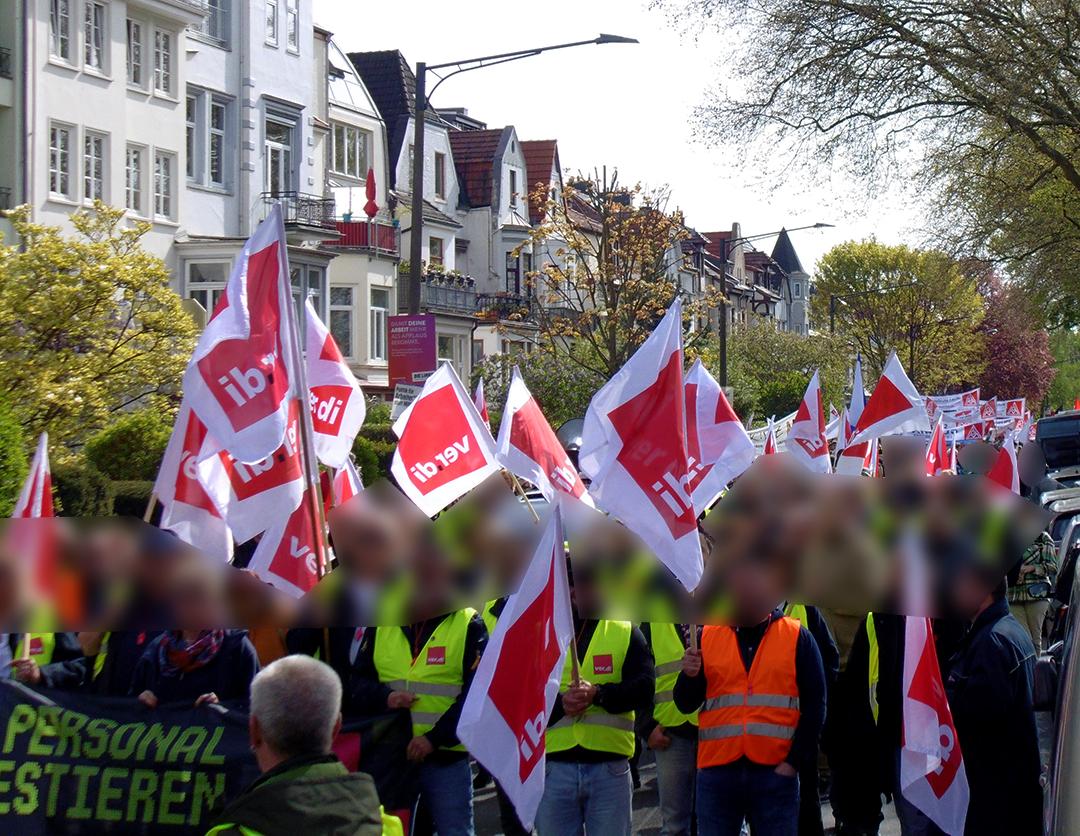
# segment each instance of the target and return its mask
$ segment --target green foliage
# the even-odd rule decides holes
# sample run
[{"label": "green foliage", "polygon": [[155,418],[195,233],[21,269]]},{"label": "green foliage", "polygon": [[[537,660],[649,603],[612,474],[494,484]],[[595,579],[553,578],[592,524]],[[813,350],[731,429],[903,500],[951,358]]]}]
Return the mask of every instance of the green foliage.
[{"label": "green foliage", "polygon": [[22,430],[5,400],[0,397],[0,518],[6,518],[11,514],[28,471],[28,462],[26,452],[26,439]]},{"label": "green foliage", "polygon": [[118,480],[111,483],[111,487],[114,498],[113,505],[113,513],[118,516],[128,516],[142,518],[150,500],[154,483],[150,480]]},{"label": "green foliage", "polygon": [[764,383],[759,393],[759,405],[762,415],[769,416],[781,416],[789,414],[797,409],[805,393],[807,385],[807,380],[804,374],[794,371],[783,371]]},{"label": "green foliage", "polygon": [[[1076,399],[1080,397],[1080,333],[1071,329],[1052,333],[1050,337],[1050,347],[1057,371],[1046,398],[1046,405],[1055,410],[1072,409]],[[1038,404],[1030,404],[1028,408],[1036,409]]]},{"label": "green foliage", "polygon": [[390,462],[393,452],[392,447],[387,451],[383,442],[372,440],[361,435],[357,435],[352,450],[355,466],[360,473],[364,484],[369,485],[388,476]]},{"label": "green foliage", "polygon": [[[592,397],[606,380],[583,363],[567,362],[564,353],[556,354],[541,348],[528,353],[513,355],[497,355],[487,358],[473,369],[472,387],[482,375],[485,381],[485,393],[496,434],[513,366],[518,365],[525,382],[554,430],[569,419],[583,417]],[[565,349],[580,354],[589,350],[587,344]]]},{"label": "green foliage", "polygon": [[76,460],[69,462],[55,464],[52,469],[52,477],[58,503],[57,513],[72,517],[96,517],[112,515],[114,506],[113,484],[107,477],[91,465]]},{"label": "green foliage", "polygon": [[170,437],[172,425],[171,417],[154,408],[144,408],[123,415],[88,440],[84,451],[87,461],[112,480],[154,480]]},{"label": "green foliage", "polygon": [[0,393],[7,395],[28,438],[48,429],[55,460],[63,460],[128,407],[155,396],[173,398],[194,343],[195,325],[170,286],[170,274],[164,263],[141,248],[141,238],[152,228],[148,222],[131,222],[122,210],[110,208],[97,201],[92,209],[75,212],[70,218],[77,235],[67,238],[59,228],[32,223],[25,208],[9,213],[20,244],[0,246]]}]

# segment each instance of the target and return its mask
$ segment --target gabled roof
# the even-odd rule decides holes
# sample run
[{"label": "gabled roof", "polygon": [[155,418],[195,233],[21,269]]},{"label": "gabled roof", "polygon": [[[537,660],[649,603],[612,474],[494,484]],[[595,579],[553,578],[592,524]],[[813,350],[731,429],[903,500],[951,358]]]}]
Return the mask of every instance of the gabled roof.
[{"label": "gabled roof", "polygon": [[502,146],[504,135],[513,128],[505,128],[470,131],[450,131],[449,136],[451,149],[458,174],[462,202],[469,207],[491,206],[493,196],[493,180],[497,153]]},{"label": "gabled roof", "polygon": [[806,273],[788,235],[786,229],[782,229],[773,248],[772,257],[789,275],[793,273]]},{"label": "gabled roof", "polygon": [[732,231],[727,231],[707,232],[701,233],[706,240],[706,251],[717,258],[721,258],[726,254],[722,252],[722,244],[732,237]]},{"label": "gabled roof", "polygon": [[542,183],[548,186],[553,172],[559,169],[557,141],[553,140],[537,140],[521,141],[520,146],[526,162],[526,180],[530,222],[535,225],[544,221],[544,204],[535,199],[534,193],[537,189],[537,185]]}]

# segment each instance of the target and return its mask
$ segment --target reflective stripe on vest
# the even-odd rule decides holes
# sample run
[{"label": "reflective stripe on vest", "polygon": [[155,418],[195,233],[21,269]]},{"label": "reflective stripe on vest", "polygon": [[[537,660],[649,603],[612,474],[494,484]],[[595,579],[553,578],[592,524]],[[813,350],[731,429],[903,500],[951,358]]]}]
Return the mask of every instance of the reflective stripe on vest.
[{"label": "reflective stripe on vest", "polygon": [[677,626],[673,624],[653,623],[650,627],[650,639],[654,658],[656,679],[654,696],[653,719],[663,727],[672,727],[690,723],[696,725],[698,721],[698,715],[696,711],[688,715],[679,711],[674,702],[673,688],[682,666],[682,661],[685,651]]},{"label": "reflective stripe on vest", "polygon": [[866,620],[866,628],[869,646],[868,661],[868,685],[869,701],[875,726],[878,722],[879,715],[878,692],[878,685],[880,677],[880,652],[876,634],[876,626],[874,620],[873,613],[868,613]]},{"label": "reflective stripe on vest", "polygon": [[103,670],[108,651],[108,646],[111,633],[106,631],[103,635],[97,654],[94,658],[92,674],[92,680],[97,680]]},{"label": "reflective stripe on vest", "polygon": [[785,615],[796,620],[803,626],[807,626],[807,610],[806,606],[802,604],[788,603],[785,608]]},{"label": "reflective stripe on vest", "polygon": [[730,763],[745,757],[755,763],[773,765],[781,763],[788,755],[800,714],[795,658],[798,640],[802,627],[795,619],[786,616],[775,620],[767,628],[753,659],[749,673],[745,669],[734,628],[711,625],[704,627],[701,644],[704,674],[706,678],[706,698],[699,715],[698,768]]},{"label": "reflective stripe on vest", "polygon": [[[412,659],[412,650],[403,630],[396,626],[381,626],[376,629],[374,653],[374,663],[381,682],[394,690],[408,691],[418,697],[410,709],[414,736],[426,734],[452,705],[463,687],[463,670],[465,646],[468,626],[476,611],[470,608],[448,614],[432,633],[416,658]],[[457,751],[464,751],[464,747],[459,744],[451,748]]]},{"label": "reflective stripe on vest", "polygon": [[[612,714],[592,704],[584,713],[573,718],[564,717],[546,730],[546,749],[549,753],[569,750],[576,747],[630,757],[635,749],[634,712]],[[602,620],[597,623],[586,653],[580,661],[581,677],[595,685],[621,682],[622,670],[632,633],[631,622]],[[561,681],[560,691],[566,691],[570,686],[572,675],[571,654],[567,654]]]}]

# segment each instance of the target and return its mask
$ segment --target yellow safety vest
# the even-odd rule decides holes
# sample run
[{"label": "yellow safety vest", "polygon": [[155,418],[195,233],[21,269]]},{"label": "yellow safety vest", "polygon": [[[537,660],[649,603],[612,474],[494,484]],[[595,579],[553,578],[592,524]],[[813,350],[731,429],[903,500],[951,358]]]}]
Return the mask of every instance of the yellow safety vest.
[{"label": "yellow safety vest", "polygon": [[[629,757],[633,755],[635,746],[634,723],[634,711],[614,715],[597,706],[590,705],[585,712],[573,718],[565,716],[546,730],[546,751],[551,752],[565,751],[577,747]],[[627,621],[599,620],[585,655],[580,661],[581,676],[594,685],[621,682],[622,670],[632,633],[632,624]],[[561,690],[565,691],[570,687],[572,678],[572,661],[568,652],[561,680]]]},{"label": "yellow safety vest", "polygon": [[[464,656],[468,624],[477,612],[467,608],[447,615],[433,632],[414,660],[408,640],[402,629],[396,626],[381,626],[376,629],[374,656],[374,663],[381,682],[394,690],[407,691],[416,695],[417,699],[410,709],[414,736],[426,734],[453,704],[463,688]],[[464,751],[464,747],[459,744],[450,748],[457,751]]]},{"label": "yellow safety vest", "polygon": [[489,636],[490,637],[493,633],[497,623],[497,617],[492,611],[492,609],[499,599],[494,599],[486,602],[481,612],[481,616],[483,620]]},{"label": "yellow safety vest", "polygon": [[868,659],[869,701],[874,721],[877,725],[879,716],[878,691],[878,685],[880,678],[880,653],[873,613],[867,615],[866,626],[869,648]]},{"label": "yellow safety vest", "polygon": [[787,616],[799,622],[801,626],[807,627],[807,610],[806,606],[802,604],[788,603],[785,608],[784,613]]},{"label": "yellow safety vest", "polygon": [[673,688],[682,667],[682,661],[685,651],[678,629],[675,624],[652,623],[649,628],[655,668],[655,683],[653,717],[661,726],[672,727],[690,723],[696,726],[698,722],[698,711],[688,714],[681,713],[674,703]]},{"label": "yellow safety vest", "polygon": [[[380,804],[380,814],[382,822],[382,836],[404,836],[404,829],[401,819],[386,812]],[[260,832],[246,826],[230,823],[224,823],[214,827],[207,832],[205,836],[217,836],[235,831],[242,836],[265,836]]]},{"label": "yellow safety vest", "polygon": [[19,659],[24,658],[24,644],[29,641],[29,658],[35,661],[39,667],[50,664],[54,656],[56,643],[55,633],[48,632],[40,633],[36,632],[23,634],[16,647],[14,658]]}]

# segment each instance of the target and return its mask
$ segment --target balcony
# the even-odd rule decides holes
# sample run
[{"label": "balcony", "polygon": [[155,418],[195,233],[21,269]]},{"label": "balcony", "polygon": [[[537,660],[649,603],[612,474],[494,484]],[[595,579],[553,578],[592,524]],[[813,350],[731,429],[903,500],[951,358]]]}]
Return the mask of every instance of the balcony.
[{"label": "balcony", "polygon": [[[475,289],[475,283],[472,279],[448,274],[430,272],[421,278],[420,310],[435,312],[441,312],[470,317],[476,316],[478,295]],[[399,274],[398,295],[399,309],[403,311],[408,309],[409,301],[409,279],[407,274]]]},{"label": "balcony", "polygon": [[533,322],[536,299],[523,294],[507,293],[497,293],[495,294],[480,294],[477,299],[477,308],[476,315],[478,319],[488,322],[506,321]]},{"label": "balcony", "polygon": [[300,240],[335,240],[339,238],[333,198],[329,198],[292,191],[264,192],[260,197],[266,212],[277,202],[281,205],[283,220],[287,234]]},{"label": "balcony", "polygon": [[398,226],[381,222],[355,221],[336,221],[335,227],[341,237],[336,240],[326,241],[325,246],[337,249],[356,250],[397,259],[400,255],[400,230]]}]

